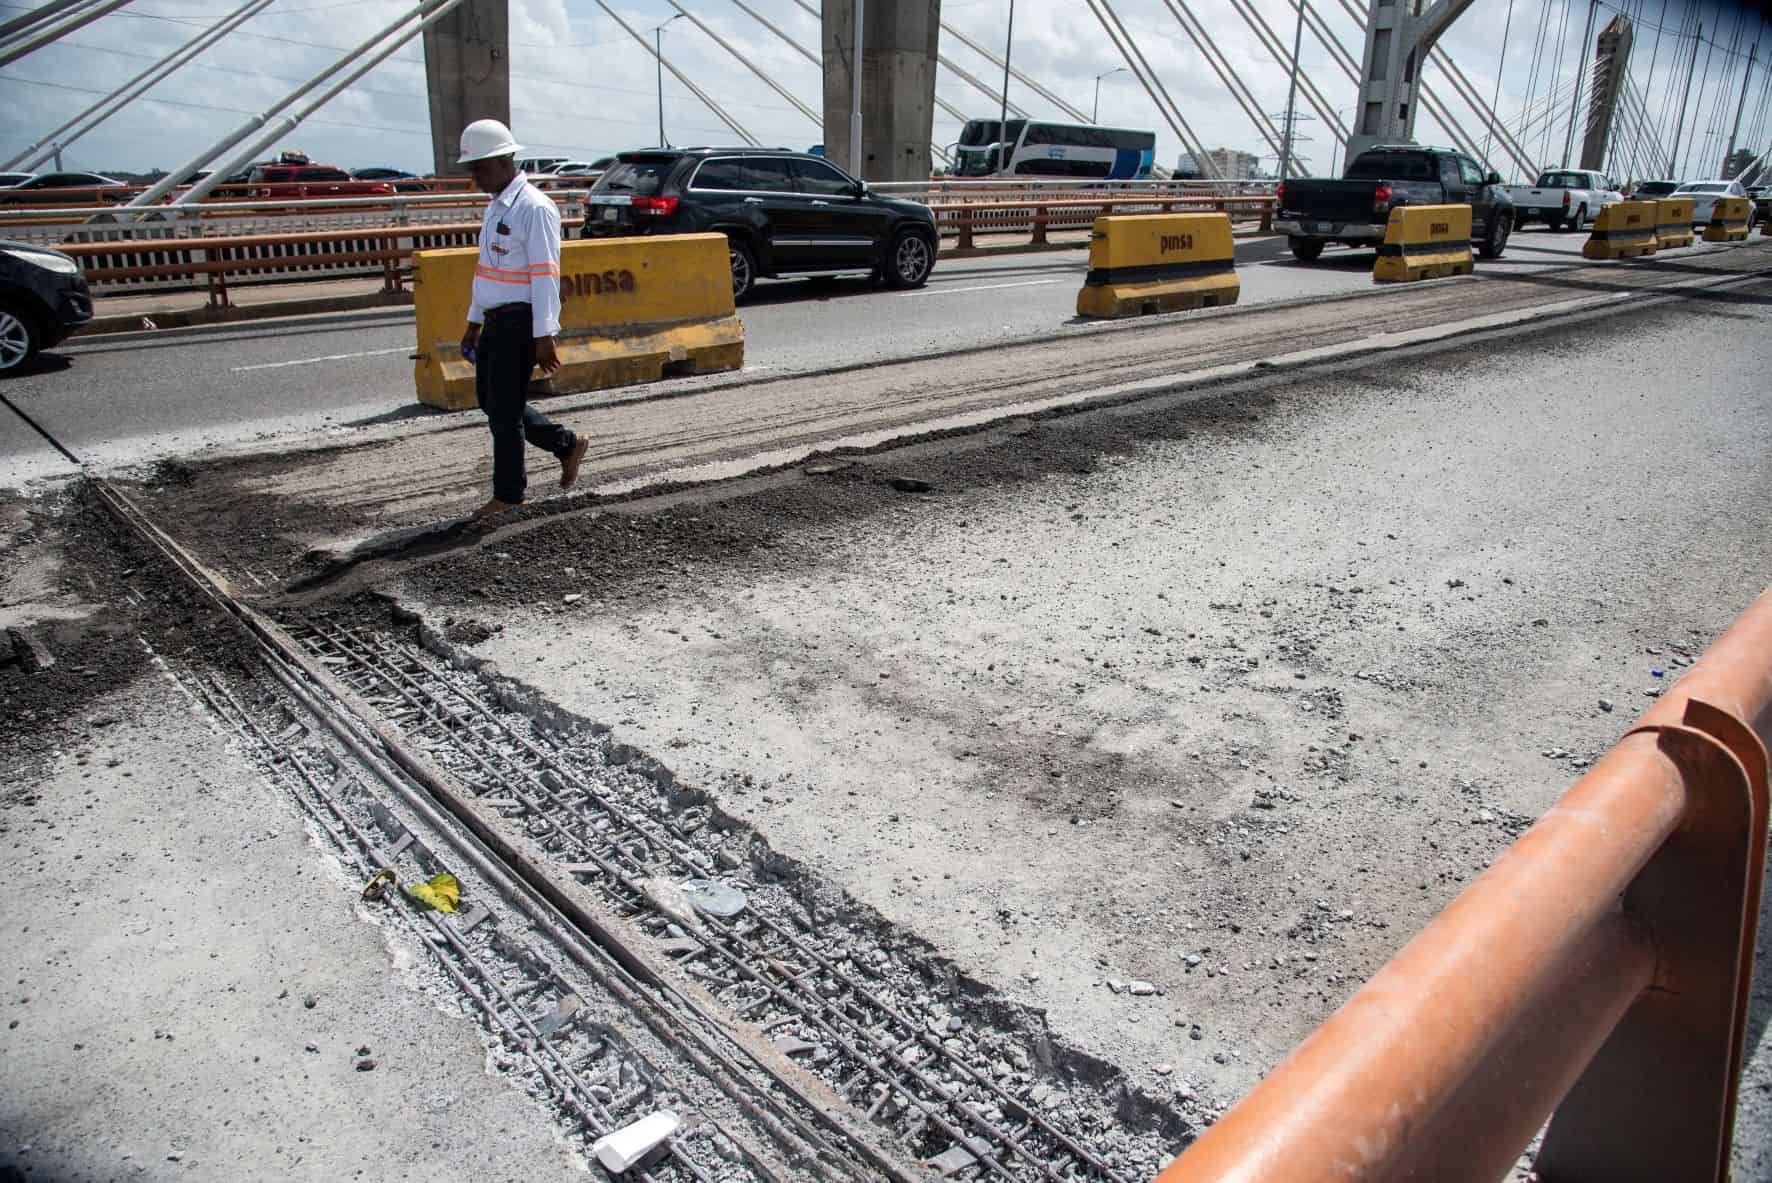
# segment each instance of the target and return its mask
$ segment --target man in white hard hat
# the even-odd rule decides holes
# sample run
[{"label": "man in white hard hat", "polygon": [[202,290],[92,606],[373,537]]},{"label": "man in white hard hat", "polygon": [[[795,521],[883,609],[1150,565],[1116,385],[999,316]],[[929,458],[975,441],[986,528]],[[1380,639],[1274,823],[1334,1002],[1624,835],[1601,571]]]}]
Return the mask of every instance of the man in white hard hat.
[{"label": "man in white hard hat", "polygon": [[482,517],[514,508],[523,502],[527,481],[523,455],[524,441],[556,456],[562,465],[561,488],[572,488],[589,442],[528,406],[526,389],[535,367],[550,376],[560,368],[554,336],[559,332],[561,239],[560,217],[554,202],[538,190],[515,165],[514,155],[522,149],[504,123],[489,119],[472,122],[461,134],[459,162],[468,166],[477,187],[492,196],[483,219],[467,326],[461,344],[463,355],[475,364],[477,400],[487,419],[493,442],[493,495],[473,516]]}]

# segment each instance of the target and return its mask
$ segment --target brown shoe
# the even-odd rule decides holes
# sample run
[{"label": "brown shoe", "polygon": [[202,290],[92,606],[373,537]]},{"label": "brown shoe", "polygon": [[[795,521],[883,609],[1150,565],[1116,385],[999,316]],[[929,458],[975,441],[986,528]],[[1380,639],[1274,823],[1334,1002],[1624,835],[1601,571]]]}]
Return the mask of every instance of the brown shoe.
[{"label": "brown shoe", "polygon": [[512,503],[503,501],[496,498],[492,498],[471,513],[470,519],[481,519],[518,508],[520,503]]},{"label": "brown shoe", "polygon": [[581,464],[588,448],[588,436],[575,434],[575,442],[568,454],[561,458],[562,470],[559,486],[563,489],[570,489],[577,481]]}]

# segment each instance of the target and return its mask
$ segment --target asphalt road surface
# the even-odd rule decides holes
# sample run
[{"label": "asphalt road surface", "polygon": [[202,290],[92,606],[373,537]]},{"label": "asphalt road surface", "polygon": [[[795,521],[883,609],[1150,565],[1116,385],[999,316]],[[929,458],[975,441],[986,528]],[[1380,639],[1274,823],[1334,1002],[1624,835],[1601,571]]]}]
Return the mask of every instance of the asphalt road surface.
[{"label": "asphalt road surface", "polygon": [[[229,326],[84,338],[46,355],[35,371],[0,383],[0,393],[86,461],[108,466],[300,433],[354,428],[434,414],[412,401],[413,316],[403,309],[314,316]],[[765,284],[741,311],[747,332],[747,372],[791,373],[859,362],[893,360],[1050,334],[1071,320],[1087,260],[1081,250],[945,261],[924,290],[893,292],[856,279],[796,280]],[[1371,252],[1333,248],[1313,265],[1296,263],[1280,237],[1238,243],[1243,306],[1371,289]],[[1503,261],[1480,264],[1478,274],[1511,275],[1579,264],[1584,236],[1537,231],[1517,234]],[[0,485],[10,485],[69,467],[40,437],[9,424],[0,438]]]}]

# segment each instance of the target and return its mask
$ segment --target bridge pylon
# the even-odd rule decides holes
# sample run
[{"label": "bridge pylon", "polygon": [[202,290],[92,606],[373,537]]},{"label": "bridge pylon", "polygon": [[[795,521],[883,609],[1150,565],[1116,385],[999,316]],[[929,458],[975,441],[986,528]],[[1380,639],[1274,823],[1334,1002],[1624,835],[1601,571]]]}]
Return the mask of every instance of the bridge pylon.
[{"label": "bridge pylon", "polygon": [[[462,175],[468,170],[456,163],[458,138],[462,129],[473,120],[491,118],[510,125],[510,92],[508,0],[468,0],[424,31],[423,41],[432,138],[434,175]],[[519,142],[524,142],[522,130],[516,129]]]},{"label": "bridge pylon", "polygon": [[1437,0],[1429,6],[1426,0],[1371,0],[1354,130],[1345,148],[1349,161],[1374,144],[1412,141],[1421,85],[1421,68],[1430,49],[1449,26],[1475,0]]}]

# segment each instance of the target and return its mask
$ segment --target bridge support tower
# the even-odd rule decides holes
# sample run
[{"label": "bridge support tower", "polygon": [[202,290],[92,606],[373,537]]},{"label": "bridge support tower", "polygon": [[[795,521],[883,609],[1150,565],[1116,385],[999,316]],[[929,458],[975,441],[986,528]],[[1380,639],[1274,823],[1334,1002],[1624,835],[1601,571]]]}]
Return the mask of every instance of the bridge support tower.
[{"label": "bridge support tower", "polygon": [[1473,0],[1410,0],[1371,0],[1355,124],[1346,147],[1348,161],[1375,144],[1413,142],[1421,80],[1421,67],[1434,43]]},{"label": "bridge support tower", "polygon": [[[492,117],[510,125],[509,25],[507,0],[468,0],[424,31],[423,36],[435,175],[463,175],[467,170],[456,163],[460,131],[473,120]],[[515,129],[519,144],[525,142],[522,128]]]},{"label": "bridge support tower", "polygon": [[872,181],[923,180],[930,176],[936,64],[940,27],[940,0],[823,0],[822,11],[824,145],[827,158],[845,168],[850,168],[850,116],[854,82],[852,63],[856,3],[863,2],[861,105],[862,141],[862,179]]}]

